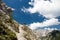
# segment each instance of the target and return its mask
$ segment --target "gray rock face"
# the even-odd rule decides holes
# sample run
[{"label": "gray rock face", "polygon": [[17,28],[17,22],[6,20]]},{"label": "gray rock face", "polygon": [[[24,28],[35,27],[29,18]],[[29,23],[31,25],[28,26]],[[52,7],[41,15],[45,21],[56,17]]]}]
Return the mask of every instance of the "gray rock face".
[{"label": "gray rock face", "polygon": [[60,31],[58,30],[35,30],[34,32],[36,36],[37,36],[42,40],[60,40]]},{"label": "gray rock face", "polygon": [[46,40],[60,40],[60,31],[58,30],[53,30],[52,32],[48,33],[48,34],[45,39]]},{"label": "gray rock face", "polygon": [[[6,11],[9,9],[6,8],[9,8],[5,6],[7,5],[1,1],[3,0],[0,0],[0,40],[17,40],[16,34],[11,30],[12,25],[14,25],[15,22],[15,25],[16,25],[15,21],[14,23],[13,21],[9,15],[10,15],[10,12]],[[10,10],[11,10],[11,9],[10,8]],[[11,11],[11,13],[12,13],[12,12]],[[13,24],[12,24],[12,23],[13,23]],[[15,26],[15,27],[16,27],[16,26]]]},{"label": "gray rock face", "polygon": [[20,31],[20,33],[16,35],[20,35],[18,36],[17,36],[19,40],[40,40],[33,32],[31,29],[24,25],[20,25],[19,29]]}]

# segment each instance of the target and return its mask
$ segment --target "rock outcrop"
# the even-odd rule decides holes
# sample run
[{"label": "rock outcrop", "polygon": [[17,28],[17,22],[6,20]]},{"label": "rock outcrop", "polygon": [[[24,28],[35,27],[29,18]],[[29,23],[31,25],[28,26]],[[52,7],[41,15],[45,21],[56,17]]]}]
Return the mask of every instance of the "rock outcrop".
[{"label": "rock outcrop", "polygon": [[19,29],[20,27],[20,33],[16,35],[20,35],[18,36],[17,36],[19,40],[39,40],[41,39],[37,37],[31,29],[24,25],[20,25]]},{"label": "rock outcrop", "polygon": [[44,39],[45,40],[60,40],[60,31],[58,30],[53,30],[52,32],[48,33]]},{"label": "rock outcrop", "polygon": [[6,5],[6,4],[1,1],[3,0],[0,0],[0,40],[17,40],[16,34],[14,33],[15,31],[18,32],[18,27],[19,25],[13,20],[11,14],[12,16],[12,9]]},{"label": "rock outcrop", "polygon": [[34,32],[36,35],[37,36],[42,40],[60,40],[60,30],[35,30]]}]

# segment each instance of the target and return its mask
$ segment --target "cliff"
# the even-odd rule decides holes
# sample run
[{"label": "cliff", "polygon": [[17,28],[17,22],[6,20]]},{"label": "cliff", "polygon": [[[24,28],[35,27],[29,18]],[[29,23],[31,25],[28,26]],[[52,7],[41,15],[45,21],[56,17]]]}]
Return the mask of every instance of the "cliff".
[{"label": "cliff", "polygon": [[60,40],[60,31],[58,30],[53,30],[52,32],[48,33],[44,39],[45,40]]},{"label": "cliff", "polygon": [[[17,40],[16,34],[14,33],[14,31],[12,31],[12,29],[15,30],[16,32],[18,32],[17,28],[18,29],[18,24],[15,21],[14,22],[11,15],[12,15],[12,9],[9,7],[6,4],[2,2],[2,0],[0,0],[0,40]],[[13,28],[11,29],[11,28]]]},{"label": "cliff", "polygon": [[31,29],[24,25],[20,25],[19,29],[20,27],[20,33],[16,35],[20,35],[18,36],[17,36],[19,40],[39,40],[41,39],[37,37]]}]

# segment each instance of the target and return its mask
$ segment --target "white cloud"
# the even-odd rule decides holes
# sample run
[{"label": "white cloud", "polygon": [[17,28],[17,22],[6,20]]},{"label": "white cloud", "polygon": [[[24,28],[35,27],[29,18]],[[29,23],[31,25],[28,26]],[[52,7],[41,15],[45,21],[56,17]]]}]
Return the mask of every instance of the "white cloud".
[{"label": "white cloud", "polygon": [[[34,7],[29,7],[27,10],[25,7],[25,11],[32,13],[39,12],[37,13],[41,13],[39,14],[42,15],[47,18],[53,18],[59,16],[60,16],[60,0],[51,0],[51,3],[50,1],[38,0],[30,0],[32,1],[28,3]],[[34,1],[34,2],[33,3],[33,1]]]},{"label": "white cloud", "polygon": [[59,30],[56,28],[43,28],[46,30],[53,30],[51,31],[55,30]]},{"label": "white cloud", "polygon": [[60,24],[60,22],[58,22],[58,19],[52,18],[52,19],[44,21],[45,22],[39,23],[40,22],[30,24],[29,27],[32,29],[37,29],[39,27],[47,27],[52,25],[56,25]]},{"label": "white cloud", "polygon": [[38,13],[48,19],[50,20],[47,20],[41,23],[39,22],[30,24],[29,26],[31,29],[35,29],[39,27],[43,27],[47,26],[56,25],[60,24],[60,23],[57,18],[56,20],[56,17],[60,16],[60,0],[50,0],[52,1],[45,0],[47,1],[41,0],[30,0],[32,1],[28,3],[34,7],[25,8],[24,7],[22,11],[26,12],[30,12],[31,14],[34,13],[38,12]]},{"label": "white cloud", "polygon": [[11,9],[13,11],[16,9],[9,7],[6,9]]},{"label": "white cloud", "polygon": [[12,8],[11,7],[12,11],[16,10],[13,8]]}]

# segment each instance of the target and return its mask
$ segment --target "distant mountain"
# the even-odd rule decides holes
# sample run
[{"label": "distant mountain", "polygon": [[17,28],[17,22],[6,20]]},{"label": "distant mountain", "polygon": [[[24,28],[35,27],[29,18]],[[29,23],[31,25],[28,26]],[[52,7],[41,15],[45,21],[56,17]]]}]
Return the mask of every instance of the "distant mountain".
[{"label": "distant mountain", "polygon": [[37,36],[41,37],[45,37],[48,33],[52,31],[53,30],[50,30],[41,29],[37,30],[34,30],[34,32]]},{"label": "distant mountain", "polygon": [[45,39],[43,40],[60,40],[60,31],[58,30],[53,30],[53,31],[47,34]]},{"label": "distant mountain", "polygon": [[35,30],[34,33],[42,40],[60,40],[60,31],[58,30]]}]

